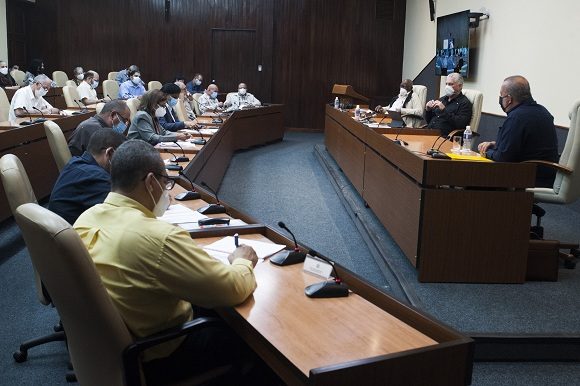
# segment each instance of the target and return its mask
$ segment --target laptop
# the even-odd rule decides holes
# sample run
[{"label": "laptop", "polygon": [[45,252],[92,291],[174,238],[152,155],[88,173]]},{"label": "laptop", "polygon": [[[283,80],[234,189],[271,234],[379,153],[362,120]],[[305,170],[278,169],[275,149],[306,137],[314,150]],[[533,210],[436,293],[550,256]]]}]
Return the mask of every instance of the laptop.
[{"label": "laptop", "polygon": [[387,114],[392,120],[390,124],[389,122],[389,126],[393,128],[400,128],[405,127],[405,124],[402,118],[401,113],[393,110],[389,110],[388,109]]}]

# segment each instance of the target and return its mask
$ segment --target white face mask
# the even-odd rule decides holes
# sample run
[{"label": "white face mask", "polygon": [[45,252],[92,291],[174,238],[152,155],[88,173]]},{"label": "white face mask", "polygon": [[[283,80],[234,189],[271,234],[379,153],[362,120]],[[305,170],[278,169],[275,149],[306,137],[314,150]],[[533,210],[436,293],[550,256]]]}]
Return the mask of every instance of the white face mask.
[{"label": "white face mask", "polygon": [[168,207],[170,203],[169,194],[167,190],[163,189],[156,177],[154,177],[157,183],[162,191],[162,194],[158,202],[155,202],[151,191],[149,191],[150,196],[154,204],[154,208],[153,208],[152,212],[156,217],[160,217],[164,214]]},{"label": "white face mask", "polygon": [[158,118],[165,116],[166,112],[166,111],[165,107],[161,106],[158,106],[155,112],[155,116]]},{"label": "white face mask", "polygon": [[241,88],[239,89],[238,90],[239,94],[241,95],[245,95],[247,90],[245,88]]},{"label": "white face mask", "polygon": [[406,97],[408,95],[408,91],[404,88],[400,88],[400,91],[399,96],[402,97]]},{"label": "white face mask", "polygon": [[77,75],[76,74],[76,78],[79,80],[83,80],[84,78],[84,74],[82,73]]},{"label": "white face mask", "polygon": [[92,88],[95,89],[98,87],[99,83],[99,81],[93,81],[91,85]]},{"label": "white face mask", "polygon": [[454,89],[450,85],[446,85],[445,88],[445,94],[446,96],[450,96],[454,94]]},{"label": "white face mask", "polygon": [[0,73],[4,75],[7,75],[8,73],[8,68],[6,67],[2,67],[4,68],[0,68]]},{"label": "white face mask", "polygon": [[132,78],[132,82],[136,85],[140,84],[140,77],[139,77],[136,76]]},{"label": "white face mask", "polygon": [[42,97],[46,95],[48,91],[49,90],[44,89],[44,87],[39,88],[41,89],[36,90],[35,95],[38,97]]},{"label": "white face mask", "polygon": [[195,79],[194,82],[195,85],[197,86],[201,85],[202,81],[198,79]]}]

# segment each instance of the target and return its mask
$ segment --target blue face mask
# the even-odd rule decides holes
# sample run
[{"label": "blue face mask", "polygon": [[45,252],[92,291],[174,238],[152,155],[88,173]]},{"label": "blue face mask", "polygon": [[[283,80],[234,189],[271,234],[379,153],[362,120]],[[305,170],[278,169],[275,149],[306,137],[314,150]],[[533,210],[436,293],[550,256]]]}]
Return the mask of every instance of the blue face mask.
[{"label": "blue face mask", "polygon": [[118,123],[113,125],[112,130],[118,133],[123,134],[127,126],[126,125],[118,116],[119,121]]},{"label": "blue face mask", "polygon": [[211,97],[212,99],[216,99],[218,95],[218,94],[215,90],[213,93],[212,91]]},{"label": "blue face mask", "polygon": [[174,107],[177,105],[177,99],[176,99],[172,97],[170,97],[167,102],[169,106],[173,108]]}]

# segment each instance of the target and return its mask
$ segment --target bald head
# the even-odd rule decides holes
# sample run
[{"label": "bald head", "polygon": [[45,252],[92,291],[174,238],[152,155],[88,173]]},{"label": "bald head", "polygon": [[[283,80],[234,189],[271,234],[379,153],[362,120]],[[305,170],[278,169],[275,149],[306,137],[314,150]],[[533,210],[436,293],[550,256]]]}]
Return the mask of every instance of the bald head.
[{"label": "bald head", "polygon": [[206,93],[209,95],[215,91],[215,92],[219,92],[219,89],[217,85],[215,84],[211,84],[207,86]]},{"label": "bald head", "polygon": [[513,99],[514,103],[519,103],[525,100],[532,98],[529,82],[522,76],[518,75],[514,75],[504,79],[501,89],[501,95],[509,95]]}]

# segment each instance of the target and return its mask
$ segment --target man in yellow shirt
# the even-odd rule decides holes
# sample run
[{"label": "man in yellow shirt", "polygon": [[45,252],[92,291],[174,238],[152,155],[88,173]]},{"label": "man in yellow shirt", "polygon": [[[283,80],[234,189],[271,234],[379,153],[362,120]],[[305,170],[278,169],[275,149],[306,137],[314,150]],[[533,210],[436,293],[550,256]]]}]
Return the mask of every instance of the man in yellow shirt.
[{"label": "man in yellow shirt", "polygon": [[[104,285],[128,327],[135,336],[142,337],[173,327],[178,326],[194,317],[193,305],[206,308],[232,306],[241,303],[253,293],[256,283],[253,270],[258,258],[252,248],[241,245],[229,258],[231,265],[226,265],[212,258],[196,244],[185,230],[157,219],[169,205],[168,191],[176,182],[167,177],[163,161],[156,150],[145,141],[131,140],[118,147],[112,158],[111,173],[112,190],[104,201],[84,212],[73,225],[90,252]],[[174,372],[190,370],[196,372],[223,362],[228,363],[240,350],[233,347],[239,344],[236,335],[225,329],[205,331],[154,348],[146,352],[144,369],[148,380],[170,376],[173,370],[158,375],[158,363],[174,365],[189,362]]]}]

